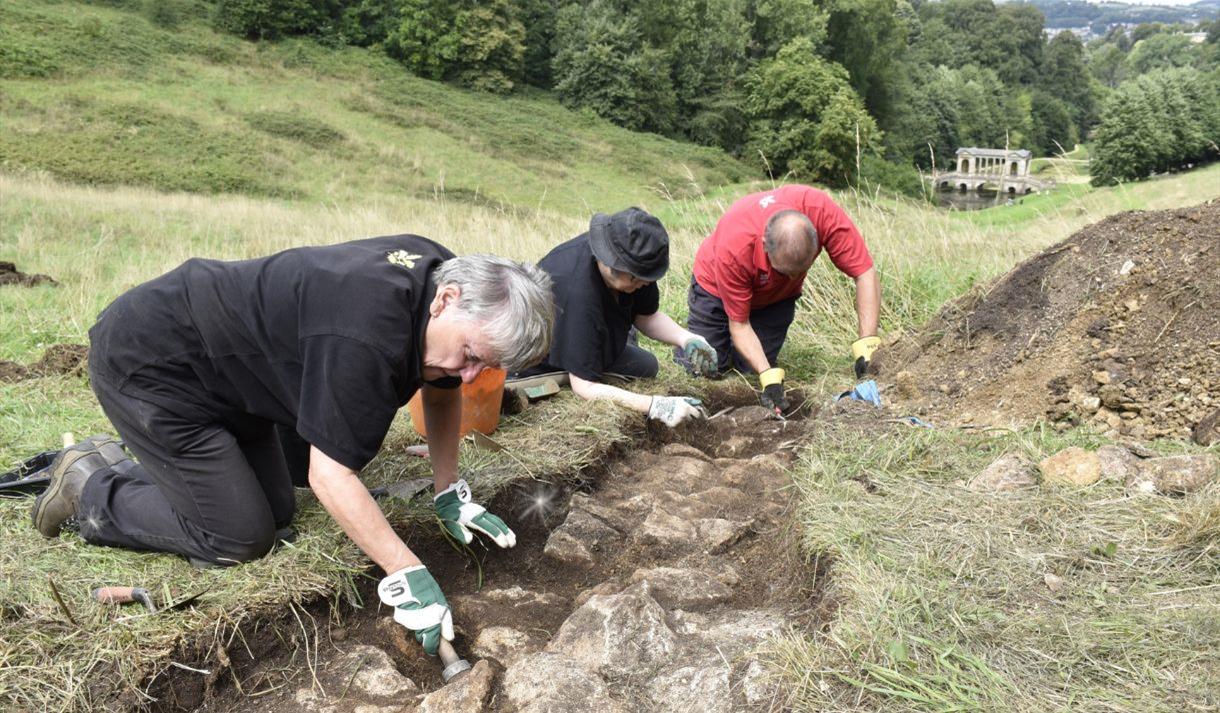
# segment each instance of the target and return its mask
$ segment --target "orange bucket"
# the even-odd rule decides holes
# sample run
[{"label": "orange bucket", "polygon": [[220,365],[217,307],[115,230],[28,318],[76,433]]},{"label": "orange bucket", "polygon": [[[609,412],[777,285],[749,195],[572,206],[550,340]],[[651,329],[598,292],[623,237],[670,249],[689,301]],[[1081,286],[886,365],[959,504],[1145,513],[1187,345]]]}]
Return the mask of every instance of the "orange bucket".
[{"label": "orange bucket", "polygon": [[[486,435],[491,434],[497,428],[506,377],[505,370],[494,368],[485,368],[473,382],[461,385],[461,409],[460,436],[464,436],[472,430],[476,430]],[[424,418],[421,392],[417,392],[408,403],[408,411],[414,428],[422,437],[427,438]]]}]

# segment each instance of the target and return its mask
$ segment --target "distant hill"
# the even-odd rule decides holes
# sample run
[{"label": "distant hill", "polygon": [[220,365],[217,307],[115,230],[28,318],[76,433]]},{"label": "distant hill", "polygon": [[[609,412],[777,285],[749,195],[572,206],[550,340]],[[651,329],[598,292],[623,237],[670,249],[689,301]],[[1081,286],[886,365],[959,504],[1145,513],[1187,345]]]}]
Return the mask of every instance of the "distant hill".
[{"label": "distant hill", "polygon": [[1029,0],[1045,14],[1047,28],[1063,28],[1084,27],[1093,25],[1108,26],[1119,24],[1162,23],[1195,23],[1220,17],[1220,0],[1205,0],[1189,5],[1132,4],[1117,2],[1086,2],[1082,0]]},{"label": "distant hill", "polygon": [[127,184],[201,193],[230,192],[327,201],[438,194],[457,200],[586,213],[588,208],[622,207],[655,189],[681,194],[692,185],[720,185],[755,177],[755,171],[721,151],[623,130],[590,114],[570,111],[542,91],[501,98],[416,78],[378,52],[325,46],[306,40],[254,44],[210,29],[204,3],[130,3],[139,10],[83,3],[4,0],[0,14],[0,170],[45,170],[63,179],[90,184]]}]

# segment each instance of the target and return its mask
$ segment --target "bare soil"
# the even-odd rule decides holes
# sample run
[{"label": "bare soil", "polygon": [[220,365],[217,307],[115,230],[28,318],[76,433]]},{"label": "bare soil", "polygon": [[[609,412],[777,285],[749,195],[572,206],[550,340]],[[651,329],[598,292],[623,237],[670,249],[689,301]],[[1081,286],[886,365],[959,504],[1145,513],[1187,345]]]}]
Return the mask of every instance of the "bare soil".
[{"label": "bare soil", "polygon": [[0,261],[0,286],[9,285],[32,286],[40,284],[58,284],[55,280],[49,276],[40,274],[26,274],[19,271],[14,263],[4,261]]},{"label": "bare soil", "polygon": [[1111,436],[1190,438],[1197,425],[1220,406],[1220,208],[1220,202],[1212,201],[1187,209],[1119,214],[1093,225],[1024,262],[1000,278],[947,305],[920,332],[880,349],[876,359],[886,396],[900,407],[938,422],[984,425],[1007,425],[1044,419],[1067,426],[1089,421]]},{"label": "bare soil", "polygon": [[[543,650],[568,618],[592,594],[621,592],[649,568],[672,567],[705,574],[727,585],[731,592],[692,616],[726,617],[763,611],[773,612],[779,626],[815,627],[829,616],[822,595],[823,576],[800,558],[785,526],[789,504],[787,467],[808,426],[809,407],[800,407],[789,421],[763,420],[750,392],[725,392],[710,400],[716,419],[672,430],[650,423],[635,444],[587,470],[574,482],[528,482],[505,493],[488,507],[505,518],[518,535],[518,546],[509,550],[459,552],[431,526],[418,526],[401,533],[442,584],[455,613],[457,651],[474,664],[480,658],[473,645],[487,629],[513,628],[529,638],[513,656]],[[340,669],[354,647],[370,645],[389,653],[396,669],[419,686],[421,695],[441,687],[440,667],[378,604],[371,578],[363,588],[366,609],[316,610],[317,633],[308,625],[290,635],[245,636],[245,645],[233,645],[224,657],[228,671],[205,676],[179,672],[153,690],[163,710],[241,711],[382,710],[351,685],[355,674]],[[657,502],[674,504],[675,512],[696,508],[694,516],[720,518],[741,525],[740,532],[716,548],[643,540],[637,534]],[[550,535],[567,520],[575,496],[582,508],[613,529],[610,541],[592,544],[592,562],[561,561],[545,549]],[[491,658],[497,672],[487,710],[514,711],[501,690],[505,662]],[[616,699],[630,710],[642,709],[632,680],[608,682]],[[732,709],[767,708],[761,704],[748,705],[738,689]],[[667,604],[667,615],[680,624],[685,613]],[[400,710],[412,711],[421,698],[402,700]],[[738,661],[732,671],[738,681],[745,667]],[[316,704],[319,689],[327,704]]]},{"label": "bare soil", "polygon": [[84,372],[88,351],[88,346],[69,344],[56,344],[47,348],[39,360],[28,365],[0,359],[0,383],[10,383],[38,377],[64,375],[78,375]]}]

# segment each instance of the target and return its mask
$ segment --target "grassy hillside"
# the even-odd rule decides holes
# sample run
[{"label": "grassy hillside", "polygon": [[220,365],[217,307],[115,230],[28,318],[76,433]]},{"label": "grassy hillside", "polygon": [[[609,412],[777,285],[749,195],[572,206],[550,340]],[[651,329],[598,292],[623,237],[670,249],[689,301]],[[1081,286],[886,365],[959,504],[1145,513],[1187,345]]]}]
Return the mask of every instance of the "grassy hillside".
[{"label": "grassy hillside", "polygon": [[127,184],[204,193],[228,192],[341,203],[443,194],[463,202],[504,203],[523,209],[542,207],[577,213],[621,207],[663,187],[680,194],[690,182],[713,186],[746,178],[751,171],[720,151],[629,132],[587,114],[571,112],[541,93],[503,98],[474,93],[416,78],[377,52],[323,47],[309,41],[255,44],[215,32],[185,4],[171,4],[173,18],[81,3],[11,0],[0,5],[0,162],[7,169],[42,169],[67,180],[96,184]]}]

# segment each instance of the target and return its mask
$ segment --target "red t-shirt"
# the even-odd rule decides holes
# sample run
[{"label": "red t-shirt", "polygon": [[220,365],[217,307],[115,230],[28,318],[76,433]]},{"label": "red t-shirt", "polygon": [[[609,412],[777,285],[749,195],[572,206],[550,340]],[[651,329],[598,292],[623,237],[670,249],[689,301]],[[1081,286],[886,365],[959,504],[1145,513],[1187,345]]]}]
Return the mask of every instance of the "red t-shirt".
[{"label": "red t-shirt", "polygon": [[694,278],[704,290],[720,298],[730,319],[740,322],[748,321],[751,309],[759,308],[799,295],[806,274],[790,277],[774,271],[764,250],[763,237],[767,221],[779,211],[794,209],[803,212],[811,221],[817,232],[820,249],[825,251],[838,269],[852,278],[858,277],[874,265],[860,233],[845,212],[824,192],[804,185],[788,185],[772,190],[751,194],[739,199],[725,212],[712,233],[699,247],[694,261]]}]

